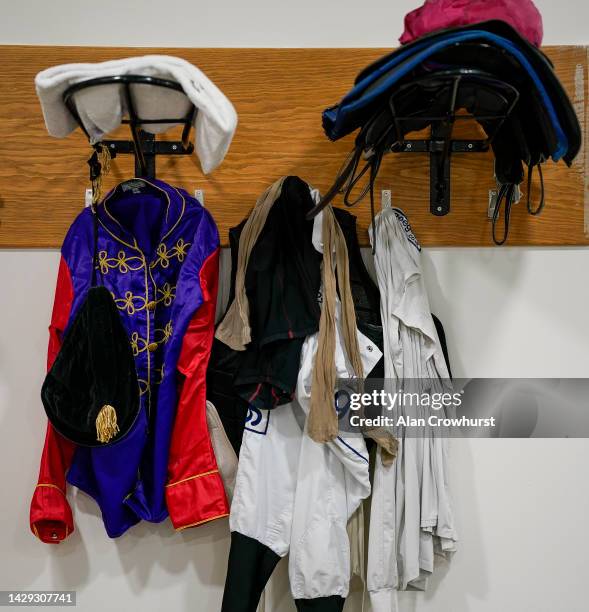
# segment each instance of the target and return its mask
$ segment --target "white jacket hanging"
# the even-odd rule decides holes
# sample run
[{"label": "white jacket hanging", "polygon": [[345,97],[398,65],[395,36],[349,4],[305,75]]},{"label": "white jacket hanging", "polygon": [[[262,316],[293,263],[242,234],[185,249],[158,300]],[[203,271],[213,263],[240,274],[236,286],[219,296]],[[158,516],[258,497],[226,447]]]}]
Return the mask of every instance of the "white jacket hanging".
[{"label": "white jacket hanging", "polygon": [[[397,458],[391,466],[383,466],[378,449],[372,492],[367,577],[367,585],[373,612],[393,612],[397,610],[396,591],[426,588],[427,578],[434,570],[434,553],[445,554],[455,551],[457,539],[450,502],[447,472],[447,439],[430,431],[422,435],[406,435],[400,438]],[[375,219],[370,229],[370,236],[375,252],[375,266],[381,298],[381,313],[384,337],[385,378],[393,393],[398,381],[423,381],[423,391],[427,393],[450,391],[449,374],[430,309],[421,269],[419,246],[403,213],[395,209],[385,208]],[[396,420],[404,409],[397,407],[392,416]]]}]

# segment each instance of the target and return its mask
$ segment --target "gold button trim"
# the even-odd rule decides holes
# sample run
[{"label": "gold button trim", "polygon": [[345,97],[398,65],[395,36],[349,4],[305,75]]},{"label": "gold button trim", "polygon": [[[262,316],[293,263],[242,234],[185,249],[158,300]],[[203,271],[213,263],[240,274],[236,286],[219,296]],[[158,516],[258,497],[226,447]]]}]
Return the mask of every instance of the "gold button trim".
[{"label": "gold button trim", "polygon": [[157,303],[154,301],[150,301],[152,302],[148,302],[146,306],[148,310],[152,311],[155,310]]},{"label": "gold button trim", "polygon": [[155,343],[150,343],[147,347],[150,352],[154,352],[158,347],[158,344],[154,342]]}]

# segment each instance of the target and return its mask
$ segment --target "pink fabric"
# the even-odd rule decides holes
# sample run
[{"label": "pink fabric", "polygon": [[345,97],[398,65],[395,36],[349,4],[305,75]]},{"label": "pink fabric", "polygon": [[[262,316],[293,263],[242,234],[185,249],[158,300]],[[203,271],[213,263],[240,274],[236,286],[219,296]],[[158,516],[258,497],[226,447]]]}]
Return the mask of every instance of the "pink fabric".
[{"label": "pink fabric", "polygon": [[532,0],[427,0],[423,6],[407,14],[405,18],[405,31],[399,40],[403,44],[408,43],[429,33],[442,29],[467,25],[489,20],[501,20],[507,22],[532,43],[538,47],[542,44],[543,32],[543,24],[541,15]]}]

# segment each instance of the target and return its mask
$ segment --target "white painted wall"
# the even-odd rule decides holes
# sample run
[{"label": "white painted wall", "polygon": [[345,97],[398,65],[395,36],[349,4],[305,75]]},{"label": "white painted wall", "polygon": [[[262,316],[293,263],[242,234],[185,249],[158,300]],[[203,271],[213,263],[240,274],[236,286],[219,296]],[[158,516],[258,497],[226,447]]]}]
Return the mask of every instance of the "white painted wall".
[{"label": "white painted wall", "polygon": [[[140,525],[115,542],[107,539],[93,503],[83,495],[71,494],[78,531],[57,548],[39,544],[28,531],[28,505],[36,478],[44,427],[39,391],[44,370],[47,333],[58,254],[52,251],[0,251],[1,318],[0,339],[0,472],[3,477],[3,493],[0,499],[0,589],[77,589],[79,609],[87,612],[129,609],[213,612],[219,609],[228,547],[226,520],[176,534],[167,522],[159,526]],[[589,458],[588,441],[499,441],[453,441],[451,473],[462,543],[450,566],[441,568],[429,594],[407,594],[402,598],[403,612],[551,612],[555,609],[578,612],[587,610],[585,577],[589,574],[589,537],[584,526],[589,505],[589,486],[584,468]],[[454,370],[457,377],[589,377],[589,328],[585,322],[589,285],[586,281],[589,255],[586,249],[503,249],[429,249],[423,258],[433,307],[446,326]],[[0,20],[0,44],[51,44],[177,46],[391,46],[402,30],[402,17],[418,0],[352,2],[348,0],[310,1],[193,2],[182,0],[162,2],[68,0],[3,2]],[[589,4],[584,0],[537,1],[544,16],[547,44],[588,44]],[[268,612],[293,611],[283,566],[273,581]]]},{"label": "white painted wall", "polygon": [[[1,44],[26,44],[119,46],[240,47],[390,47],[402,32],[404,14],[422,4],[422,0],[295,0],[250,0],[246,2],[214,0],[168,0],[161,2],[154,0],[53,0],[49,2],[42,0],[2,0]],[[589,7],[583,0],[537,0],[536,4],[545,17],[545,44],[585,44]]]}]

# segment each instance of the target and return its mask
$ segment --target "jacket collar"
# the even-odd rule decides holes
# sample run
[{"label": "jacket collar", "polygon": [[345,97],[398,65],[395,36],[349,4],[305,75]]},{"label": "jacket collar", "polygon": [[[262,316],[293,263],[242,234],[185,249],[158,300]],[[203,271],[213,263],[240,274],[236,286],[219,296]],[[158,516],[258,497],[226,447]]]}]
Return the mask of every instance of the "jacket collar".
[{"label": "jacket collar", "polygon": [[[154,256],[159,246],[166,241],[181,221],[186,208],[186,202],[184,196],[175,188],[162,181],[154,179],[135,178],[119,184],[109,192],[97,208],[97,215],[100,224],[108,234],[117,241],[130,248],[140,252],[148,259]],[[131,200],[143,197],[151,199],[155,196],[161,204],[160,210],[154,210],[152,216],[147,215],[139,220],[138,209],[130,206]],[[160,225],[155,234],[152,230],[156,224]],[[147,205],[153,205],[150,201]]]}]

